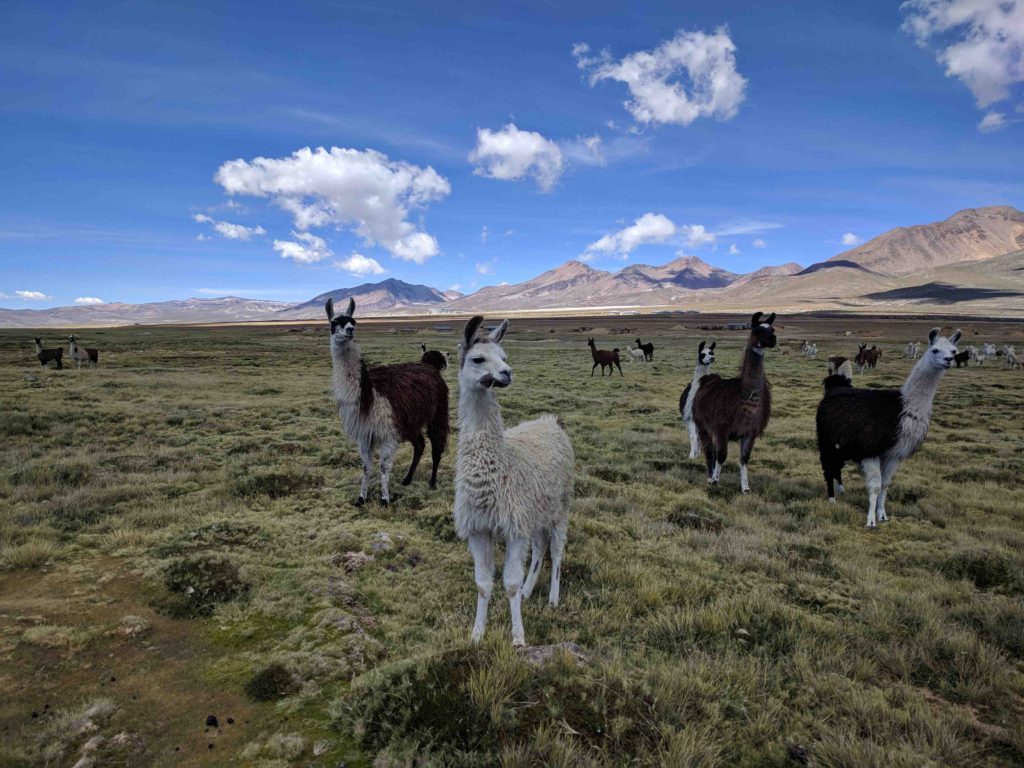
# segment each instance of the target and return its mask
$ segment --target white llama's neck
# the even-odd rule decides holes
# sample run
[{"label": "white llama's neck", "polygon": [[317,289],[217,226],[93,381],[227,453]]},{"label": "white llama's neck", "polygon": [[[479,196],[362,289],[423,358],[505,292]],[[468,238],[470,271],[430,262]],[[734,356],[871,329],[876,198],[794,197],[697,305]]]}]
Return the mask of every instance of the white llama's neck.
[{"label": "white llama's neck", "polygon": [[481,390],[475,387],[461,386],[458,413],[458,421],[460,433],[460,443],[463,436],[483,436],[496,438],[498,442],[503,443],[504,430],[500,407],[491,390]]},{"label": "white llama's neck", "polygon": [[912,413],[926,420],[930,418],[933,401],[945,369],[935,367],[927,357],[923,357],[915,366],[901,388],[904,410]]},{"label": "white llama's neck", "polygon": [[709,374],[711,366],[698,362],[695,368],[691,383],[693,388],[697,386],[702,377]]},{"label": "white llama's neck", "polygon": [[360,400],[361,362],[361,351],[356,341],[353,340],[341,345],[331,344],[333,374],[332,379],[334,395],[339,404],[357,404]]}]

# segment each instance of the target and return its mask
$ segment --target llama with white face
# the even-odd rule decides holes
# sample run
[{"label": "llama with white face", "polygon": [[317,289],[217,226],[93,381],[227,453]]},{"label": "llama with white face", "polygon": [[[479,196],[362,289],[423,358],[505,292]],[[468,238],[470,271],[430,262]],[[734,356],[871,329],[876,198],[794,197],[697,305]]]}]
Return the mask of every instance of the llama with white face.
[{"label": "llama with white face", "polygon": [[871,528],[888,519],[885,506],[888,487],[898,467],[918,450],[927,435],[936,391],[944,373],[953,365],[961,332],[957,329],[950,338],[941,336],[939,327],[929,333],[929,347],[899,390],[853,388],[845,378],[837,376],[826,378],[826,393],[818,407],[816,423],[819,452],[830,503],[835,501],[836,491],[843,493],[841,470],[846,461],[859,462],[867,485],[869,501],[866,527]]},{"label": "llama with white face", "polygon": [[[460,358],[459,427],[454,518],[457,535],[467,541],[474,560],[477,591],[477,611],[472,633],[472,642],[479,642],[484,635],[493,584],[495,539],[504,539],[506,548],[503,579],[510,606],[513,646],[526,645],[521,612],[522,599],[528,599],[538,579],[545,552],[550,549],[551,562],[550,605],[558,606],[560,595],[560,568],[567,536],[569,509],[572,496],[575,457],[569,437],[550,414],[505,430],[494,390],[510,386],[513,374],[500,343],[509,325],[506,320],[487,335],[477,335],[484,318],[476,316],[467,323]],[[528,573],[524,573],[524,559],[532,543],[532,558]]]},{"label": "llama with white face", "polygon": [[432,457],[431,489],[435,489],[440,458],[446,446],[449,431],[448,388],[439,371],[430,365],[422,363],[407,363],[370,367],[362,360],[360,347],[355,340],[355,302],[351,298],[344,314],[334,314],[333,299],[328,299],[325,308],[331,331],[332,383],[341,421],[346,433],[358,446],[363,470],[357,506],[366,503],[374,453],[380,453],[381,504],[390,504],[389,476],[398,447],[404,441],[413,445],[412,463],[402,485],[409,485],[425,448],[424,429],[431,443]]},{"label": "llama with white face", "polygon": [[646,357],[645,352],[641,349],[635,349],[627,344],[627,351],[632,363],[646,363]]},{"label": "llama with white face", "polygon": [[69,357],[76,362],[76,367],[80,369],[83,363],[92,368],[96,368],[98,363],[98,350],[94,348],[85,348],[80,346],[75,336],[71,335],[69,338]]},{"label": "llama with white face", "polygon": [[680,399],[680,412],[688,432],[690,447],[689,458],[698,458],[702,450],[698,430],[693,418],[693,403],[700,386],[700,380],[710,372],[711,365],[715,362],[715,353],[716,341],[707,346],[705,341],[700,341],[697,352],[697,361],[692,379],[683,392]]}]

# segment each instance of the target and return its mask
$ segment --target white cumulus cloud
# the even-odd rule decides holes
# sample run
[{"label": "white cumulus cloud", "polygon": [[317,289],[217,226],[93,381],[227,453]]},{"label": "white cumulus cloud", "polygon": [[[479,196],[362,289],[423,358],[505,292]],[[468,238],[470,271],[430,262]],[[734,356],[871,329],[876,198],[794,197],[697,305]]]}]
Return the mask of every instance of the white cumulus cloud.
[{"label": "white cumulus cloud", "polygon": [[497,257],[485,262],[479,262],[475,264],[475,271],[479,274],[484,275],[492,273],[493,269],[497,262]]},{"label": "white cumulus cloud", "polygon": [[520,180],[528,176],[533,177],[540,189],[545,192],[550,191],[563,173],[564,167],[563,153],[557,144],[536,132],[519,130],[512,122],[496,131],[484,128],[477,130],[477,145],[467,158],[475,165],[474,174],[500,180]]},{"label": "white cumulus cloud", "polygon": [[731,244],[729,250],[729,255],[740,255],[741,251],[736,244]]},{"label": "white cumulus cloud", "polygon": [[215,174],[215,180],[228,194],[266,197],[291,214],[296,228],[303,232],[315,227],[351,227],[368,245],[380,244],[396,258],[421,264],[441,252],[437,240],[408,219],[413,208],[422,208],[447,196],[451,189],[449,182],[431,167],[424,168],[405,162],[392,160],[380,152],[336,147],[311,149],[307,147],[281,158],[257,157],[250,161],[239,159],[224,163]]},{"label": "white cumulus cloud", "polygon": [[677,226],[666,216],[649,212],[636,219],[634,223],[618,231],[604,236],[587,246],[584,256],[591,258],[598,254],[611,254],[626,258],[634,249],[643,244],[664,243],[677,233]]},{"label": "white cumulus cloud", "polygon": [[842,235],[841,240],[842,245],[850,247],[855,246],[861,243],[863,240],[852,232],[847,232]]},{"label": "white cumulus cloud", "polygon": [[353,253],[347,258],[335,263],[336,267],[345,271],[354,276],[381,275],[387,272],[376,260],[357,253]]},{"label": "white cumulus cloud", "polygon": [[997,112],[989,112],[984,115],[982,119],[978,124],[978,130],[985,133],[996,131],[1002,129],[1008,125],[1005,114]]},{"label": "white cumulus cloud", "polygon": [[702,246],[715,244],[716,240],[716,236],[714,233],[707,231],[703,225],[685,225],[679,228],[685,238],[685,244],[692,248],[697,248]]},{"label": "white cumulus cloud", "polygon": [[768,245],[765,240],[761,238],[756,238],[752,243],[753,246],[757,248],[764,248]]},{"label": "white cumulus cloud", "polygon": [[[203,214],[195,214],[192,219],[198,223],[209,224],[216,232],[226,239],[247,241],[252,239],[253,237],[265,235],[266,231],[260,226],[250,227],[225,221],[218,221],[207,215]],[[207,239],[201,235],[196,239]]]},{"label": "white cumulus cloud", "polygon": [[637,51],[615,61],[607,50],[593,56],[588,45],[582,42],[573,46],[572,53],[580,70],[588,72],[591,86],[606,79],[621,82],[627,85],[631,98],[623,104],[638,123],[688,125],[698,118],[710,116],[725,121],[735,116],[743,99],[747,80],[736,70],[736,48],[724,26],[711,33],[679,30],[673,38],[650,50]]},{"label": "white cumulus cloud", "polygon": [[[946,75],[960,79],[971,91],[980,109],[1013,96],[1014,87],[1024,82],[1024,3],[1019,0],[908,0],[900,6],[906,15],[903,27],[922,46],[935,45],[938,62],[944,66]],[[993,130],[1002,125],[998,118],[986,116],[979,127],[983,130]]]},{"label": "white cumulus cloud", "polygon": [[50,300],[52,297],[45,294],[43,292],[31,290],[16,290],[15,295],[23,300],[38,301]]},{"label": "white cumulus cloud", "polygon": [[74,304],[79,305],[99,305],[106,303],[102,299],[95,297],[78,297],[74,299]]},{"label": "white cumulus cloud", "polygon": [[311,233],[293,231],[292,235],[297,241],[274,240],[273,249],[281,254],[281,258],[290,258],[300,263],[314,263],[330,257],[334,255],[323,239]]}]

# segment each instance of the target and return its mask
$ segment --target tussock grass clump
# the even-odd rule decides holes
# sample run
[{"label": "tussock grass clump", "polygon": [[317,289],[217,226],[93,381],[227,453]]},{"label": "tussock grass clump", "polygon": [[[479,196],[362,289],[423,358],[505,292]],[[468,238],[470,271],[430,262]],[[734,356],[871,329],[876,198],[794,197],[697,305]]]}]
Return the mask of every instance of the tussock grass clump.
[{"label": "tussock grass clump", "polygon": [[51,561],[61,552],[61,548],[56,542],[44,540],[33,539],[19,544],[0,547],[0,569],[7,570],[25,570],[40,567]]},{"label": "tussock grass clump", "polygon": [[940,572],[949,579],[964,579],[972,581],[978,589],[985,591],[989,590],[1005,592],[1009,594],[1024,594],[1024,562],[1008,554],[990,550],[959,551],[940,563]]},{"label": "tussock grass clump", "polygon": [[201,555],[176,560],[164,569],[164,584],[169,593],[159,604],[160,608],[170,615],[180,618],[208,617],[219,604],[243,597],[248,593],[249,585],[241,579],[237,566],[226,557]]},{"label": "tussock grass clump", "polygon": [[227,487],[230,495],[241,498],[251,498],[261,496],[272,498],[279,498],[288,496],[318,484],[320,479],[317,475],[304,468],[294,465],[268,467],[239,467],[230,474]]},{"label": "tussock grass clump", "polygon": [[160,553],[166,556],[188,552],[195,552],[216,549],[235,549],[241,547],[253,547],[259,544],[265,537],[262,529],[258,526],[224,520],[211,523],[181,532],[160,547]]},{"label": "tussock grass clump", "polygon": [[15,437],[35,435],[43,432],[48,429],[47,421],[42,414],[31,414],[18,411],[11,411],[6,413],[0,413],[0,437]]},{"label": "tussock grass clump", "polygon": [[281,664],[274,663],[256,672],[245,685],[245,691],[254,701],[273,701],[297,693],[300,686],[296,677]]}]

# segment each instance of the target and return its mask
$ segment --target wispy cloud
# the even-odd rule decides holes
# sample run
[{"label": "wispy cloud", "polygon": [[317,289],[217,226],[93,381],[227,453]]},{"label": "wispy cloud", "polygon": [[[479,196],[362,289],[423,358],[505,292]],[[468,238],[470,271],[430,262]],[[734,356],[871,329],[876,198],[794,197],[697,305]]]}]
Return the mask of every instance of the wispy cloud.
[{"label": "wispy cloud", "polygon": [[16,290],[15,294],[18,298],[29,301],[42,301],[51,300],[53,297],[39,291],[31,290]]},{"label": "wispy cloud", "polygon": [[250,227],[225,221],[218,221],[207,215],[203,214],[194,214],[192,218],[196,222],[210,225],[218,234],[227,239],[247,241],[259,236],[265,235],[266,233],[262,226]]},{"label": "wispy cloud", "polygon": [[307,232],[298,232],[293,231],[292,235],[296,241],[274,240],[273,249],[281,254],[281,258],[289,258],[299,263],[309,264],[321,261],[334,255],[324,239]]},{"label": "wispy cloud", "polygon": [[757,238],[751,243],[754,247],[762,249],[767,247],[767,244],[765,240],[761,238]]},{"label": "wispy cloud", "polygon": [[715,229],[715,234],[720,237],[737,236],[758,234],[782,228],[782,224],[775,222],[756,219],[744,219],[725,223]]}]

